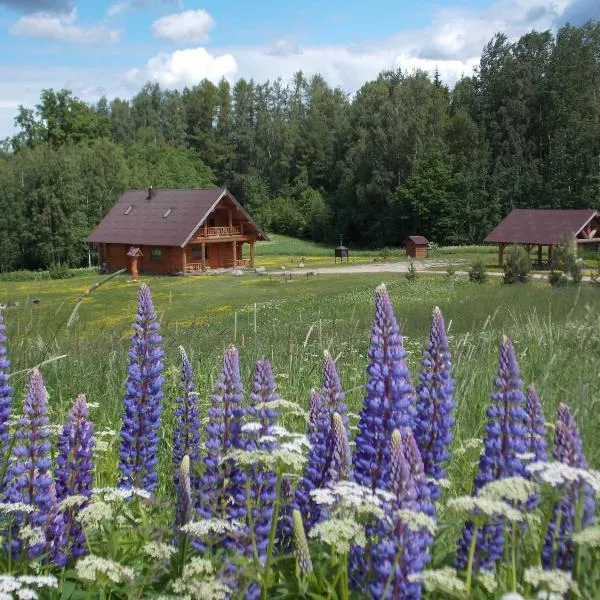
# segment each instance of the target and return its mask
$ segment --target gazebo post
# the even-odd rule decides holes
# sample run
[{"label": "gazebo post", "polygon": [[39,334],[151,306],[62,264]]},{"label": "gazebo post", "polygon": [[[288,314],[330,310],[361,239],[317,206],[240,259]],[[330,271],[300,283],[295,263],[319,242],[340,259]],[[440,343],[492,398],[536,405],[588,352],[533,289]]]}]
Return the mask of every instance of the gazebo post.
[{"label": "gazebo post", "polygon": [[541,244],[539,244],[538,247],[538,264],[541,268],[542,262],[542,251],[543,249]]},{"label": "gazebo post", "polygon": [[504,247],[505,243],[500,242],[498,246],[498,251],[499,249],[498,256],[498,262],[500,267],[503,267]]},{"label": "gazebo post", "polygon": [[552,255],[553,247],[551,243],[548,247],[548,261],[551,265],[552,261]]}]

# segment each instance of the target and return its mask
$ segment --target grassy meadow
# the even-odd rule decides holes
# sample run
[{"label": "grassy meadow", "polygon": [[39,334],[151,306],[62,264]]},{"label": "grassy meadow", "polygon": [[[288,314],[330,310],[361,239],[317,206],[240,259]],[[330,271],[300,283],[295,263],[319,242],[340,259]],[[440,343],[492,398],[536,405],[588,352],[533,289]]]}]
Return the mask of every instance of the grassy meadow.
[{"label": "grassy meadow", "polygon": [[[361,407],[375,287],[383,280],[387,285],[405,336],[411,372],[416,379],[433,309],[437,304],[443,311],[449,331],[457,388],[457,426],[450,473],[454,493],[469,492],[479,451],[477,443],[465,445],[469,440],[482,437],[487,402],[497,366],[497,350],[502,334],[513,336],[525,382],[536,382],[550,422],[558,402],[567,402],[575,410],[591,465],[600,466],[600,440],[597,436],[600,375],[597,366],[600,337],[597,290],[590,285],[553,289],[546,283],[506,286],[495,280],[481,286],[462,280],[421,276],[411,283],[402,275],[375,274],[302,277],[288,283],[251,274],[238,278],[223,276],[189,278],[147,277],[161,321],[166,355],[166,388],[163,427],[165,469],[170,468],[171,417],[178,378],[178,345],[184,345],[192,361],[201,398],[207,404],[213,378],[218,374],[223,351],[230,343],[240,347],[246,382],[249,386],[254,359],[267,356],[272,360],[282,396],[307,408],[309,390],[320,385],[322,351],[328,348],[336,359],[350,410],[357,414]],[[85,393],[92,404],[96,426],[108,442],[96,468],[99,486],[115,482],[118,444],[111,431],[118,431],[127,361],[128,341],[136,308],[137,284],[128,282],[126,276],[117,277],[94,291],[82,304],[71,327],[66,323],[78,298],[98,277],[89,275],[68,280],[0,283],[0,301],[19,304],[4,311],[16,398],[21,399],[26,377],[22,371],[47,360],[63,356],[43,366],[53,420],[60,423],[77,393]],[[287,422],[287,426],[303,429],[303,422]],[[161,485],[169,486],[171,478],[165,475]]]}]

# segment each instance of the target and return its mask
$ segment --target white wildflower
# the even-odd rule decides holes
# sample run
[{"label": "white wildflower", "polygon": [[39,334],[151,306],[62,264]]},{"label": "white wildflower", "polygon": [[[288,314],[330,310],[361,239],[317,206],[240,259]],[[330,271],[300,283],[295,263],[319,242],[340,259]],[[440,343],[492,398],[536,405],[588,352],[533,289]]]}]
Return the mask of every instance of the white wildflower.
[{"label": "white wildflower", "polygon": [[454,456],[459,457],[463,455],[472,450],[481,450],[484,444],[482,438],[472,438],[465,441],[461,446],[454,450]]},{"label": "white wildflower", "polygon": [[542,587],[547,588],[548,591],[564,595],[570,592],[577,593],[577,585],[573,580],[570,573],[560,570],[544,570],[541,566],[526,568],[523,575],[524,582],[536,588]]},{"label": "white wildflower", "polygon": [[309,532],[309,537],[319,539],[326,544],[335,548],[338,553],[345,554],[349,552],[350,548],[353,544],[362,547],[366,545],[365,531],[362,525],[351,519],[332,519],[315,524]]},{"label": "white wildflower", "polygon": [[593,526],[585,528],[573,535],[573,541],[580,545],[594,547],[600,547],[600,526]]},{"label": "white wildflower", "polygon": [[152,496],[150,492],[142,488],[127,488],[127,489],[108,487],[103,488],[96,488],[92,489],[92,494],[102,496],[105,502],[121,502],[137,496],[148,501]]},{"label": "white wildflower", "polygon": [[173,555],[176,551],[176,548],[170,545],[165,543],[155,542],[148,542],[143,547],[144,552],[149,556],[158,560],[169,560]]},{"label": "white wildflower", "polygon": [[421,573],[415,573],[408,576],[409,581],[414,582],[422,582],[426,591],[430,593],[440,592],[449,594],[460,597],[466,597],[466,588],[465,584],[457,575],[457,571],[450,567],[445,567],[437,570],[427,570]]},{"label": "white wildflower", "polygon": [[447,508],[457,512],[468,513],[473,513],[478,512],[490,517],[501,516],[511,521],[515,522],[523,520],[523,514],[504,501],[481,497],[462,496],[450,499],[447,503]]},{"label": "white wildflower", "polygon": [[486,497],[516,502],[525,503],[538,491],[537,485],[530,481],[521,477],[509,477],[503,479],[495,480],[488,483],[480,490],[478,495],[482,497]]},{"label": "white wildflower", "polygon": [[95,438],[93,438],[94,444],[94,448],[95,452],[100,453],[106,452],[110,449],[110,445],[108,441]]},{"label": "white wildflower", "polygon": [[561,594],[557,594],[552,592],[546,591],[538,591],[536,598],[536,600],[564,600],[564,596]]},{"label": "white wildflower", "polygon": [[337,499],[330,488],[317,488],[310,491],[310,495],[315,503],[319,505],[333,506],[337,501]]},{"label": "white wildflower", "polygon": [[109,559],[102,558],[94,555],[89,555],[79,560],[76,564],[76,570],[79,578],[95,582],[99,577],[103,576],[116,583],[133,580],[134,576],[133,570]]},{"label": "white wildflower", "polygon": [[306,457],[297,450],[283,447],[276,450],[262,450],[248,451],[235,449],[229,452],[222,458],[222,462],[226,462],[232,460],[242,467],[255,465],[260,463],[272,469],[280,465],[291,470],[298,471],[302,469],[306,461]]},{"label": "white wildflower", "polygon": [[574,483],[585,483],[592,487],[596,494],[600,493],[600,472],[571,467],[561,462],[554,462],[537,462],[526,466],[526,469],[538,480],[555,488],[561,488],[566,485]]},{"label": "white wildflower", "polygon": [[188,598],[196,600],[224,600],[231,595],[231,589],[222,582],[214,578],[210,578],[202,580],[193,579],[188,581],[182,578],[174,581],[172,587],[174,592],[179,595],[176,598],[181,599]]},{"label": "white wildflower", "polygon": [[117,431],[110,429],[105,429],[101,431],[100,431],[95,434],[95,437],[99,438],[106,437],[113,437],[117,435]]},{"label": "white wildflower", "polygon": [[488,593],[493,594],[496,590],[498,586],[498,583],[494,573],[488,571],[482,570],[477,575],[477,580]]},{"label": "white wildflower", "polygon": [[29,546],[35,546],[33,545],[43,544],[45,541],[45,535],[43,529],[39,527],[32,527],[29,525],[23,525],[19,530],[19,538]]},{"label": "white wildflower", "polygon": [[38,596],[37,592],[29,588],[23,588],[16,591],[17,598],[20,600],[37,600]]},{"label": "white wildflower", "polygon": [[113,511],[110,505],[101,501],[94,501],[84,508],[76,515],[76,519],[83,524],[91,528],[98,528],[104,523],[113,521],[114,516]]},{"label": "white wildflower", "polygon": [[20,582],[24,584],[29,586],[40,587],[49,587],[58,588],[58,580],[55,576],[49,575],[41,576],[23,575],[18,578]]},{"label": "white wildflower", "polygon": [[422,512],[413,511],[411,510],[404,509],[397,511],[397,515],[408,528],[410,531],[417,532],[424,530],[433,535],[435,533],[437,525],[435,519]]},{"label": "white wildflower", "polygon": [[250,423],[246,423],[242,426],[241,431],[245,433],[258,433],[262,428],[262,424],[259,422],[248,422]]},{"label": "white wildflower", "polygon": [[212,564],[209,560],[198,557],[194,557],[184,566],[183,573],[183,579],[189,579],[193,577],[200,576],[211,575],[213,572],[213,568]]},{"label": "white wildflower", "polygon": [[243,524],[237,521],[231,521],[223,519],[213,518],[209,518],[201,521],[191,522],[180,528],[182,532],[193,536],[220,535],[227,533],[234,533],[243,529]]},{"label": "white wildflower", "polygon": [[446,489],[444,490],[450,489],[451,485],[451,481],[449,479],[443,478],[444,479],[435,480],[436,485],[441,489]]},{"label": "white wildflower", "polygon": [[99,408],[99,403],[95,402],[87,402],[87,407],[90,409],[95,409]]},{"label": "white wildflower", "polygon": [[536,457],[535,453],[529,452],[525,452],[523,453],[518,453],[516,454],[516,458],[517,458],[524,462],[529,462],[535,459]]},{"label": "white wildflower", "polygon": [[0,514],[8,514],[21,512],[29,514],[36,510],[36,507],[30,504],[20,502],[15,503],[0,503]]},{"label": "white wildflower", "polygon": [[291,414],[303,417],[303,418],[308,419],[308,415],[306,411],[300,407],[297,403],[281,399],[260,403],[256,405],[256,410],[274,410],[281,409],[285,410],[287,414]]},{"label": "white wildflower", "polygon": [[521,594],[514,592],[509,592],[511,593],[504,594],[501,598],[500,600],[525,600],[525,599]]},{"label": "white wildflower", "polygon": [[64,511],[74,507],[80,507],[81,505],[89,500],[86,496],[80,495],[71,495],[66,497],[60,501],[59,506],[59,510]]}]

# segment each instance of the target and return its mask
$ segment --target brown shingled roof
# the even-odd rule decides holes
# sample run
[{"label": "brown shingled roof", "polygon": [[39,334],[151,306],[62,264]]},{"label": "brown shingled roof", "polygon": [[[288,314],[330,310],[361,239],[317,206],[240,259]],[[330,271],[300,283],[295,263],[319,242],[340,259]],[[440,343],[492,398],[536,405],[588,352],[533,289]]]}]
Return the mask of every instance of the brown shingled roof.
[{"label": "brown shingled roof", "polygon": [[559,243],[562,236],[572,234],[577,235],[591,219],[598,215],[597,211],[590,209],[515,209],[484,239],[485,243],[513,243],[551,245]]},{"label": "brown shingled roof", "polygon": [[417,245],[428,245],[428,241],[424,236],[414,235],[413,236],[409,236],[406,241],[410,240]]},{"label": "brown shingled roof", "polygon": [[[89,243],[109,243],[128,244],[133,246],[148,245],[183,247],[194,232],[204,221],[221,199],[227,196],[236,204],[256,229],[259,239],[268,239],[229,191],[224,188],[186,189],[152,189],[152,196],[150,200],[148,190],[131,190],[125,193],[113,207],[88,238]],[[168,217],[163,216],[170,210]]]}]

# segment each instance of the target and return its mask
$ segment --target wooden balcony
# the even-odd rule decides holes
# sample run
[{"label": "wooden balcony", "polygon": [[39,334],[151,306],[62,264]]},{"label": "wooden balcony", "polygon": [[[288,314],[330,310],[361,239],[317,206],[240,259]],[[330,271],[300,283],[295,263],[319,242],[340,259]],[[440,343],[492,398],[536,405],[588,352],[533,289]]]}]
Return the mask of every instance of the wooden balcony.
[{"label": "wooden balcony", "polygon": [[237,259],[236,261],[236,265],[234,266],[244,268],[248,266],[249,262],[248,259]]},{"label": "wooden balcony", "polygon": [[229,237],[242,235],[241,226],[220,226],[216,227],[203,227],[198,230],[197,238],[210,238]]},{"label": "wooden balcony", "polygon": [[186,264],[186,272],[191,273],[197,272],[201,272],[203,270],[202,267],[202,263],[200,262],[192,262]]}]

